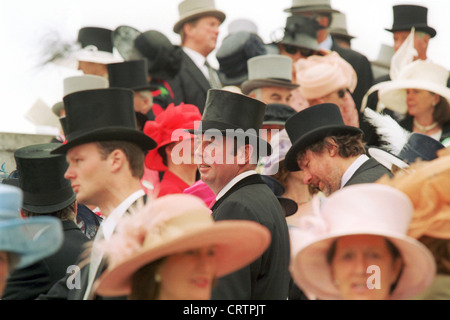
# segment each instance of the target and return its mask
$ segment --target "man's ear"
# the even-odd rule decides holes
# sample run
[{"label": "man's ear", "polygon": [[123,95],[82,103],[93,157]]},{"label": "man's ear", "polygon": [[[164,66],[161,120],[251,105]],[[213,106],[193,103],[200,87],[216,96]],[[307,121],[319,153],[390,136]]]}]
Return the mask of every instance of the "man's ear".
[{"label": "man's ear", "polygon": [[126,160],[126,156],[124,152],[123,151],[119,149],[114,149],[108,156],[107,161],[110,166],[112,172],[116,172],[120,170],[123,166]]}]

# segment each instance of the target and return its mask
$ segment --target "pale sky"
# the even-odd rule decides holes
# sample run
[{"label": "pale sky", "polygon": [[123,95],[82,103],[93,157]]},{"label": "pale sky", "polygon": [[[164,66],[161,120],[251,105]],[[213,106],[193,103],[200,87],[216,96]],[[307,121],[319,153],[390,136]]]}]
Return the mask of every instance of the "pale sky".
[{"label": "pale sky", "polygon": [[[0,37],[2,50],[0,88],[2,103],[0,107],[0,132],[15,132],[36,133],[36,128],[23,116],[38,98],[50,107],[62,98],[62,82],[64,78],[78,73],[74,70],[48,66],[42,69],[34,67],[42,49],[42,40],[45,35],[56,34],[67,40],[74,40],[80,28],[84,26],[96,26],[114,29],[121,25],[129,25],[141,31],[154,29],[164,33],[175,44],[179,44],[179,37],[171,30],[178,17],[178,5],[181,0],[129,0],[125,1],[89,0],[66,1],[62,0],[0,0]],[[450,70],[450,24],[447,16],[450,11],[450,0],[403,1],[391,0],[331,0],[332,7],[346,13],[348,32],[356,37],[352,42],[353,49],[365,55],[371,60],[375,60],[381,44],[392,45],[392,34],[384,30],[392,26],[392,6],[396,4],[419,4],[428,7],[428,24],[437,30],[437,36],[430,41],[428,55],[431,60]],[[227,16],[220,29],[218,47],[227,33],[228,23],[239,18],[248,18],[257,24],[260,36],[267,42],[271,40],[270,36],[273,31],[284,26],[288,13],[282,11],[291,6],[293,0],[215,0],[216,8],[225,12]],[[214,51],[208,58],[216,63]]]}]

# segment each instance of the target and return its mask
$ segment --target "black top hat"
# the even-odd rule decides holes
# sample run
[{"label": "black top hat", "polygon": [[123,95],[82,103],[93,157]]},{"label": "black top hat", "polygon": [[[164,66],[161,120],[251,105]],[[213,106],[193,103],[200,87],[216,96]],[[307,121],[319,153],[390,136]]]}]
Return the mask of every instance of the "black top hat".
[{"label": "black top hat", "polygon": [[275,103],[270,103],[272,104],[267,104],[263,124],[273,124],[284,125],[288,118],[295,114],[296,112],[297,111],[288,105]]},{"label": "black top hat", "polygon": [[427,17],[428,9],[425,7],[417,5],[397,5],[393,7],[393,25],[391,29],[384,29],[390,32],[401,31],[409,31],[413,26],[416,31],[422,31],[430,35],[432,39],[436,34],[436,30],[428,25],[427,21]]},{"label": "black top hat", "polygon": [[158,88],[149,84],[148,78],[147,65],[147,59],[140,59],[138,60],[133,60],[116,63],[107,64],[109,83],[109,88],[126,88],[131,89],[135,91],[150,90],[157,90]]},{"label": "black top hat", "polygon": [[117,140],[133,142],[144,150],[149,150],[156,147],[155,141],[137,129],[134,107],[134,93],[131,89],[115,88],[106,88],[80,91],[67,95],[63,98],[66,112],[67,132],[65,132],[67,143],[53,150],[52,153],[66,153],[69,149],[81,144],[98,141],[106,141]]},{"label": "black top hat", "polygon": [[317,33],[319,30],[324,28],[314,18],[300,15],[292,15],[287,18],[286,23],[284,30],[284,34],[283,38],[278,43],[289,45],[320,51],[320,48],[317,39]]},{"label": "black top hat", "polygon": [[[194,130],[186,130],[195,134],[211,133],[213,135],[219,133],[223,134],[231,133],[237,136],[247,136],[256,138],[258,142],[259,155],[263,156],[270,155],[272,151],[270,144],[259,136],[259,132],[262,126],[265,112],[266,104],[258,100],[242,94],[220,89],[209,89],[207,95],[204,112],[200,123],[200,127]],[[250,142],[253,142],[251,138]]]},{"label": "black top hat", "polygon": [[239,85],[248,79],[248,71],[247,60],[253,57],[265,54],[268,52],[262,40],[257,34],[246,31],[239,31],[230,34],[224,39],[221,46],[218,50],[216,56],[220,66],[219,69],[219,77],[223,85]]},{"label": "black top hat", "polygon": [[96,27],[84,27],[79,30],[78,37],[78,42],[81,44],[82,48],[92,45],[96,47],[100,51],[113,52],[112,35],[112,30],[104,28]]},{"label": "black top hat", "polygon": [[276,196],[281,205],[284,212],[286,218],[287,217],[293,215],[298,209],[298,205],[294,200],[281,196],[285,193],[285,189],[283,186],[278,180],[271,176],[265,175],[260,175],[263,180],[269,187]]},{"label": "black top hat", "polygon": [[19,177],[18,179],[19,185],[23,192],[23,203],[22,207],[26,210],[35,213],[51,213],[63,209],[71,204],[75,201],[76,195],[73,191],[70,181],[63,177],[68,166],[64,155],[56,155],[49,153],[56,147],[62,145],[59,143],[47,143],[27,146],[16,150],[14,154]]},{"label": "black top hat", "polygon": [[326,137],[331,135],[352,134],[356,135],[364,133],[359,128],[345,125],[338,106],[331,103],[324,103],[309,107],[295,114],[286,121],[285,128],[292,143],[291,147],[286,154],[285,159],[285,166],[290,171],[299,171],[300,169],[296,160],[298,152],[310,145]]},{"label": "black top hat", "polygon": [[423,134],[416,133],[412,133],[409,138],[407,142],[401,150],[398,156],[401,159],[405,160],[409,164],[413,163],[418,159],[429,161],[433,160],[437,158],[437,151],[445,147],[442,143],[438,141],[433,138]]},{"label": "black top hat", "polygon": [[178,46],[174,46],[164,34],[156,30],[152,30],[141,32],[132,27],[123,25],[116,28],[113,32],[112,39],[114,45],[120,54],[125,60],[129,60],[147,58],[148,73],[152,78],[159,79],[168,80],[172,78],[177,74],[181,67],[182,48]]}]

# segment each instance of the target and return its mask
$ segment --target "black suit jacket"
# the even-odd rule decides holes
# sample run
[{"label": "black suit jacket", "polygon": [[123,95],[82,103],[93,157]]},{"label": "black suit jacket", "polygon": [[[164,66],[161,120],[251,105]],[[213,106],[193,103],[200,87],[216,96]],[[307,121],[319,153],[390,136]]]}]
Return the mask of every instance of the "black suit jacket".
[{"label": "black suit jacket", "polygon": [[290,276],[289,270],[290,248],[288,229],[284,214],[280,204],[276,197],[259,175],[255,174],[241,180],[212,206],[213,218],[218,221],[223,220],[238,219],[255,221],[265,226],[270,230],[272,238],[269,248],[256,260],[244,268],[218,279],[217,285],[213,288],[212,299],[235,300],[285,300],[288,295]]},{"label": "black suit jacket", "polygon": [[344,187],[357,184],[368,183],[372,183],[376,181],[383,176],[387,174],[390,178],[393,176],[390,170],[385,167],[373,158],[369,158],[368,160],[361,165],[347,182]]},{"label": "black suit jacket", "polygon": [[174,103],[177,105],[183,102],[187,104],[192,104],[198,107],[202,115],[206,100],[207,92],[211,87],[207,79],[199,68],[195,64],[187,54],[183,50],[182,55],[182,61],[181,68],[177,75],[172,79],[168,81],[168,82],[174,93]]},{"label": "black suit jacket", "polygon": [[357,85],[352,95],[358,110],[361,110],[361,105],[363,97],[373,84],[374,81],[373,76],[371,64],[367,57],[356,51],[347,48],[343,48],[338,45],[333,41],[333,46],[332,44],[331,50],[336,52],[353,67],[357,75]]},{"label": "black suit jacket", "polygon": [[25,300],[36,299],[40,294],[44,294],[59,280],[67,275],[67,270],[70,265],[75,265],[80,255],[84,249],[84,244],[90,240],[87,237],[73,221],[62,221],[64,236],[64,240],[61,248],[54,254],[28,267],[14,271],[9,278],[2,297],[3,300]]}]

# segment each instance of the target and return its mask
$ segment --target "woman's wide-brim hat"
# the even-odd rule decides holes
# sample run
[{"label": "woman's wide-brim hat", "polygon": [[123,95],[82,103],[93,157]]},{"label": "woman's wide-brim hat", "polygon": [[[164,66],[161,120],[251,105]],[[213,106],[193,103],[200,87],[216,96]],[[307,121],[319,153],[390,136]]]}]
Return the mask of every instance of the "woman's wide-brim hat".
[{"label": "woman's wide-brim hat", "polygon": [[433,255],[422,243],[407,235],[408,226],[412,218],[413,208],[411,201],[404,193],[392,187],[379,184],[360,184],[344,188],[336,192],[327,198],[313,218],[309,218],[309,229],[295,228],[290,229],[292,248],[291,273],[296,284],[307,293],[312,294],[323,300],[330,299],[335,300],[342,299],[342,295],[332,278],[331,268],[327,261],[327,254],[333,242],[343,236],[358,235],[374,235],[384,237],[390,240],[400,252],[403,263],[403,268],[395,288],[389,297],[393,300],[407,299],[412,297],[427,288],[433,281],[436,271],[436,266]]},{"label": "woman's wide-brim hat", "polygon": [[215,8],[215,0],[184,0],[178,5],[179,16],[179,20],[174,24],[173,30],[175,33],[179,33],[185,23],[201,17],[208,16],[213,16],[217,18],[222,23],[226,17],[225,13]]},{"label": "woman's wide-brim hat", "polygon": [[75,54],[76,59],[80,61],[85,61],[95,63],[106,64],[124,61],[121,57],[116,56],[113,49],[112,38],[112,30],[106,28],[96,27],[84,27],[79,30],[77,41],[81,47]]},{"label": "woman's wide-brim hat", "polygon": [[258,100],[243,94],[219,89],[209,89],[202,118],[198,128],[186,131],[197,135],[204,134],[202,135],[215,136],[220,135],[231,138],[236,137],[248,137],[252,145],[258,148],[259,156],[266,156],[271,154],[272,149],[269,143],[260,136],[260,132],[263,123],[266,106],[266,104]]},{"label": "woman's wide-brim hat", "polygon": [[[199,248],[214,246],[217,269],[215,275],[217,279],[249,264],[258,258],[269,246],[271,238],[270,231],[262,225],[253,221],[239,220],[214,221],[209,210],[201,199],[195,196],[186,194],[172,194],[154,200],[145,206],[141,211],[131,215],[118,224],[118,229],[107,245],[105,254],[110,264],[108,268],[101,276],[95,286],[96,293],[102,296],[120,296],[130,294],[131,277],[137,270],[153,261],[175,254]],[[114,260],[114,251],[119,251],[131,243],[130,241],[138,241],[132,243],[137,249],[125,256]],[[137,221],[141,228],[135,228]],[[111,256],[107,254],[113,252]]]},{"label": "woman's wide-brim hat", "polygon": [[297,171],[301,170],[297,162],[297,154],[308,146],[328,136],[335,135],[341,135],[345,134],[358,135],[363,134],[362,130],[356,127],[345,125],[338,106],[331,103],[325,103],[309,107],[295,114],[286,121],[285,128],[292,143],[291,147],[286,154],[285,161],[286,168],[290,171]]},{"label": "woman's wide-brim hat", "polygon": [[65,179],[64,175],[68,165],[64,155],[60,154],[51,154],[50,152],[61,144],[59,143],[47,143],[27,146],[17,149],[14,153],[15,160],[19,174],[18,182],[20,187],[23,192],[23,209],[33,213],[52,213],[64,209],[76,201],[76,195],[72,188],[69,180]]},{"label": "woman's wide-brim hat", "polygon": [[42,217],[23,218],[19,215],[22,204],[23,194],[20,188],[10,185],[4,184],[0,184],[0,251],[4,251],[14,253],[19,259],[18,263],[15,267],[19,269],[26,267],[55,253],[62,245],[64,235],[63,234],[61,221],[57,218],[48,216]]},{"label": "woman's wide-brim hat", "polygon": [[145,159],[145,165],[152,170],[163,171],[167,171],[167,166],[163,164],[163,159],[159,153],[159,149],[164,147],[173,142],[177,142],[195,138],[192,134],[184,131],[190,129],[195,129],[195,126],[201,121],[202,116],[197,106],[183,103],[176,106],[172,103],[168,107],[155,117],[155,120],[146,122],[143,132],[153,139],[157,143],[157,147],[149,151]]},{"label": "woman's wide-brim hat", "polygon": [[429,91],[439,95],[445,99],[450,103],[450,89],[446,85],[449,75],[449,71],[437,64],[427,61],[421,60],[417,60],[404,67],[398,75],[397,79],[383,83],[379,90],[379,100],[389,109],[404,114],[407,112],[408,108],[406,101],[406,89],[419,89]]},{"label": "woman's wide-brim hat", "polygon": [[394,5],[393,8],[393,25],[391,29],[385,28],[385,30],[390,32],[403,31],[410,31],[413,26],[416,31],[422,31],[430,35],[432,39],[436,34],[436,30],[428,25],[428,21],[427,16],[428,12],[428,8],[422,6],[416,5]]},{"label": "woman's wide-brim hat", "polygon": [[150,150],[156,147],[155,141],[137,129],[134,107],[134,93],[131,89],[115,88],[106,88],[80,91],[65,96],[63,100],[65,105],[67,130],[65,134],[67,142],[53,150],[52,153],[65,153],[70,149],[76,146],[87,143],[103,141],[127,141],[135,144],[145,151]]}]

